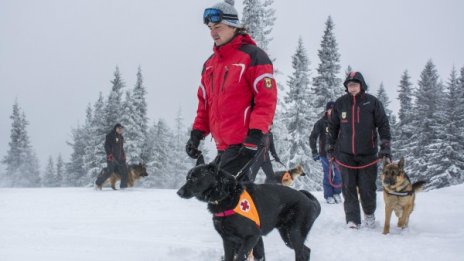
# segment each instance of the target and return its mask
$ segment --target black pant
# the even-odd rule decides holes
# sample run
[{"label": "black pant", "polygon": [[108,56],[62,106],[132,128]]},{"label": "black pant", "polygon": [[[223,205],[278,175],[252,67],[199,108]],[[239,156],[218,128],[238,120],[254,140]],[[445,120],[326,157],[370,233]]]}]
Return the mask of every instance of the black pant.
[{"label": "black pant", "polygon": [[[238,152],[241,150],[241,145],[233,145],[222,151],[218,151],[218,154],[214,161],[215,164],[221,169],[235,176],[236,176],[241,169],[246,165],[251,158],[246,158]],[[250,168],[242,170],[244,173],[240,181],[243,182],[249,182],[249,174]]]},{"label": "black pant", "polygon": [[[340,166],[343,184],[342,189],[343,195],[345,200],[344,205],[345,214],[347,222],[351,221],[357,224],[361,224],[360,207],[358,197],[358,189],[363,212],[368,215],[375,213],[376,207],[376,190],[377,168],[377,163],[369,167],[361,169],[352,169]],[[347,165],[352,166],[361,166],[372,162],[376,160],[376,155],[368,156],[357,156],[341,153],[337,157],[338,160]]]},{"label": "black pant", "polygon": [[264,152],[263,156],[259,157],[253,165],[252,165],[251,169],[250,178],[249,176],[251,182],[254,182],[257,174],[260,168],[262,168],[266,176],[265,184],[266,183],[279,183],[279,181],[275,175],[270,158],[268,152]]},{"label": "black pant", "polygon": [[106,171],[104,171],[102,175],[99,175],[96,181],[96,185],[101,186],[113,173],[114,172],[118,173],[121,177],[120,188],[127,188],[128,174],[127,164],[125,162],[121,163],[114,161],[107,161],[107,166]]}]

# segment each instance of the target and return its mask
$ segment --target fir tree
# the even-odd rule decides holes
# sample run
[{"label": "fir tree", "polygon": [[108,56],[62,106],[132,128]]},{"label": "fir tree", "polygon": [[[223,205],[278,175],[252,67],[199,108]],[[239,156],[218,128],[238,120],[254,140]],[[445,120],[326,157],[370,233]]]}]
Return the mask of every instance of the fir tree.
[{"label": "fir tree", "polygon": [[57,185],[58,187],[63,186],[63,178],[65,174],[65,165],[61,154],[60,153],[57,159],[56,166],[56,175]]},{"label": "fir tree", "polygon": [[269,48],[268,46],[272,39],[270,36],[275,20],[275,10],[271,8],[272,3],[273,5],[273,0],[264,0],[264,3],[260,0],[243,0],[243,11],[242,22],[245,26],[252,37],[256,42],[258,46],[266,52],[268,52]]},{"label": "fir tree", "polygon": [[146,142],[148,130],[148,123],[147,110],[146,95],[147,91],[143,83],[143,77],[141,68],[139,66],[137,74],[137,81],[133,90],[132,94],[132,98],[134,105],[134,111],[135,115],[134,122],[136,130],[134,137],[134,141],[138,149],[138,157],[137,161],[144,163],[150,161],[146,154],[145,156],[146,147]]},{"label": "fir tree", "polygon": [[72,149],[70,160],[66,165],[66,174],[63,178],[63,186],[82,186],[81,182],[86,175],[86,171],[84,166],[85,146],[86,148],[85,142],[83,138],[82,132],[82,128],[79,126],[71,130],[72,142],[68,142],[68,144]]},{"label": "fir tree", "polygon": [[40,186],[40,176],[38,160],[32,148],[27,131],[27,125],[29,124],[24,113],[21,109],[16,101],[13,107],[13,111],[10,117],[12,123],[9,146],[9,149],[2,163],[6,165],[6,173],[3,180],[0,184],[5,186],[22,187],[35,187]]},{"label": "fir tree", "polygon": [[42,181],[42,186],[45,187],[55,187],[57,186],[56,177],[55,167],[53,159],[51,156],[49,156],[48,163],[45,169],[44,176],[43,174]]},{"label": "fir tree", "polygon": [[[292,64],[293,72],[287,82],[289,89],[284,101],[287,103],[288,109],[285,116],[287,125],[289,144],[289,163],[293,166],[301,164],[308,173],[310,169],[309,155],[311,155],[311,151],[309,145],[309,133],[312,127],[311,119],[317,119],[314,110],[311,110],[312,105],[311,100],[309,61],[301,38],[300,37],[296,51],[292,58]],[[310,172],[307,178],[302,185],[310,189],[319,189],[323,177],[318,173]]]},{"label": "fir tree", "polygon": [[329,16],[326,23],[326,28],[321,43],[321,48],[318,52],[320,63],[317,69],[318,74],[313,80],[314,103],[315,109],[323,110],[326,103],[331,100],[335,100],[344,94],[344,89],[341,85],[342,80],[338,76],[340,69],[339,61],[341,56],[338,52],[337,42],[333,33],[333,29],[334,25],[331,17]]},{"label": "fir tree", "polygon": [[115,124],[121,121],[122,105],[122,90],[125,85],[121,77],[118,66],[114,73],[114,79],[111,81],[112,85],[112,89],[108,97],[105,109],[105,122],[106,120],[105,126],[108,132],[112,129]]},{"label": "fir tree", "polygon": [[136,117],[134,105],[130,92],[126,90],[126,95],[125,100],[122,107],[122,113],[121,122],[124,127],[124,148],[126,155],[128,163],[133,164],[140,162],[141,148],[137,146],[136,139],[138,129],[136,125]]}]

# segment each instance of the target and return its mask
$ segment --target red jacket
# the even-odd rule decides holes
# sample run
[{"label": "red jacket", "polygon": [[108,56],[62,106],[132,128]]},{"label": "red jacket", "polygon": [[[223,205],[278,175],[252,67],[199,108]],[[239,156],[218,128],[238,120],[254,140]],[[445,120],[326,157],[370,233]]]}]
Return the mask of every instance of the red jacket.
[{"label": "red jacket", "polygon": [[211,133],[215,141],[218,150],[224,150],[231,145],[243,143],[249,129],[257,129],[267,134],[274,117],[277,99],[277,88],[273,73],[272,63],[266,53],[258,47],[248,34],[239,34],[228,43],[222,46],[214,47],[214,53],[204,64],[201,81],[197,94],[199,102],[196,117],[192,129],[202,131],[205,136]]}]

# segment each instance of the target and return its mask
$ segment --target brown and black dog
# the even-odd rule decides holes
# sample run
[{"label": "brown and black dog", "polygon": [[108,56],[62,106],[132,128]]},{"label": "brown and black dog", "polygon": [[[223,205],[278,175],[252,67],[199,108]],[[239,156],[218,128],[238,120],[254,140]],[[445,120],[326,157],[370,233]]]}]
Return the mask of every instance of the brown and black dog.
[{"label": "brown and black dog", "polygon": [[300,165],[298,165],[298,166],[292,169],[284,171],[276,171],[275,174],[276,178],[282,185],[291,187],[294,181],[294,180],[300,176],[304,176],[307,174],[305,174],[302,166]]},{"label": "brown and black dog", "polygon": [[[149,175],[148,174],[146,170],[146,166],[144,164],[140,163],[141,164],[132,164],[128,166],[128,181],[127,183],[128,187],[133,187],[135,183],[135,181],[141,178],[141,177],[145,177]],[[116,187],[115,185],[117,181],[121,180],[121,176],[116,172],[112,172],[114,173],[104,182],[102,186],[96,186],[96,189],[101,190],[103,185],[107,184],[111,184],[112,189],[116,191]],[[99,176],[103,175],[107,170],[107,168],[103,168]]]},{"label": "brown and black dog", "polygon": [[394,211],[396,216],[399,218],[397,226],[403,229],[408,226],[409,218],[414,208],[415,200],[415,192],[419,191],[425,183],[424,181],[419,181],[412,184],[404,169],[404,158],[402,157],[398,163],[389,163],[385,159],[382,173],[380,178],[382,182],[385,205],[385,221],[383,234],[388,234],[390,231],[390,223],[392,212]]}]

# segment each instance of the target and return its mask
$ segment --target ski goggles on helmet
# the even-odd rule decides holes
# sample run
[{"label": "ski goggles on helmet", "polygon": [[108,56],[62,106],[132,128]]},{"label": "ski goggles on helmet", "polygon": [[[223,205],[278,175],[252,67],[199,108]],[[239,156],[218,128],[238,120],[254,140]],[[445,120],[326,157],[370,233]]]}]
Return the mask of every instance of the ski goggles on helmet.
[{"label": "ski goggles on helmet", "polygon": [[238,22],[238,17],[237,15],[225,14],[219,9],[213,8],[206,8],[203,15],[203,20],[204,24],[213,23],[218,23],[222,21],[223,20],[237,20]]}]

